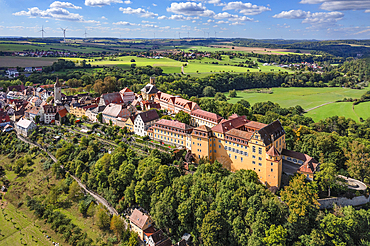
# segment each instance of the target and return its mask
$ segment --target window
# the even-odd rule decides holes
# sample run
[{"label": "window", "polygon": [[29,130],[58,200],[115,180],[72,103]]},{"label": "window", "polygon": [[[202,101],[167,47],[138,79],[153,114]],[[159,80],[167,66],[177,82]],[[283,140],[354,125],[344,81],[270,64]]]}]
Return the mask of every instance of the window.
[{"label": "window", "polygon": [[274,165],[272,161],[271,164],[272,167]]},{"label": "window", "polygon": [[257,158],[261,161],[262,161],[262,158],[261,157]]},{"label": "window", "polygon": [[240,151],[240,154],[243,155],[245,153],[242,151]]},{"label": "window", "polygon": [[259,154],[262,154],[262,149],[263,148],[259,147]]},{"label": "window", "polygon": [[255,161],[252,161],[252,164],[255,164]]},{"label": "window", "polygon": [[227,152],[227,148],[228,149],[226,145],[224,148]]},{"label": "window", "polygon": [[231,158],[231,154],[229,154],[230,159]]},{"label": "window", "polygon": [[235,152],[235,148],[234,149],[233,147],[232,152]]},{"label": "window", "polygon": [[293,159],[293,163],[294,161],[296,164],[297,160],[298,159]]},{"label": "window", "polygon": [[256,152],[256,147],[254,145],[252,148],[252,152],[256,153],[254,152]]},{"label": "window", "polygon": [[221,140],[217,140],[219,141],[220,144],[221,142]]},{"label": "window", "polygon": [[214,153],[217,153],[216,149],[215,151],[214,149]]},{"label": "window", "polygon": [[255,155],[251,155],[253,156],[251,157],[255,159],[256,158]]},{"label": "window", "polygon": [[237,156],[235,154],[235,159],[237,159]]},{"label": "window", "polygon": [[241,157],[241,162],[243,162],[243,157]]},{"label": "window", "polygon": [[262,163],[259,163],[259,166],[262,166]]},{"label": "window", "polygon": [[271,172],[273,172],[273,169],[271,169]]},{"label": "window", "polygon": [[219,145],[219,148],[221,148],[221,145]]},{"label": "window", "polygon": [[228,150],[231,151],[231,147],[228,147]]}]

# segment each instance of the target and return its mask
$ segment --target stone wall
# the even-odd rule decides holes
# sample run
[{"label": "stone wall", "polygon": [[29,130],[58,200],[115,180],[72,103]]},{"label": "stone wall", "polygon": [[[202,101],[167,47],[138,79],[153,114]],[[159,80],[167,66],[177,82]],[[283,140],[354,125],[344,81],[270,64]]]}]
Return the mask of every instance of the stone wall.
[{"label": "stone wall", "polygon": [[334,203],[343,207],[344,206],[357,206],[365,204],[369,202],[370,202],[370,196],[366,198],[365,196],[359,196],[351,199],[343,197],[330,198],[322,199],[318,199],[318,201],[320,204],[320,209],[323,209],[332,208]]}]

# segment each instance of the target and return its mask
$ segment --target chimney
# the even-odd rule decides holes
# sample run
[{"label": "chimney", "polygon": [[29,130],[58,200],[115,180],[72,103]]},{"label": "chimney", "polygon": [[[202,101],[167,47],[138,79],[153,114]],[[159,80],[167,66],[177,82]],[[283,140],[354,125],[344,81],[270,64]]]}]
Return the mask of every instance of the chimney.
[{"label": "chimney", "polygon": [[155,85],[155,77],[150,77],[150,84]]}]

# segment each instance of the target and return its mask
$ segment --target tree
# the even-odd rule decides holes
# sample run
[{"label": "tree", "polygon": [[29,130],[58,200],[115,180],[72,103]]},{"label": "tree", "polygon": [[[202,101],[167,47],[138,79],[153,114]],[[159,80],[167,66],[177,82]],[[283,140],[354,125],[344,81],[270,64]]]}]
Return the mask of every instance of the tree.
[{"label": "tree", "polygon": [[250,103],[247,101],[243,99],[241,100],[236,103],[240,104],[249,109],[250,107]]},{"label": "tree", "polygon": [[175,117],[175,119],[181,122],[189,125],[190,123],[190,118],[191,120],[190,114],[183,112],[185,111],[181,111],[177,113]]},{"label": "tree", "polygon": [[125,228],[125,225],[123,220],[117,215],[113,215],[110,225],[110,229],[116,234],[117,238],[121,238],[120,237],[123,232]]},{"label": "tree", "polygon": [[216,93],[216,91],[212,86],[208,86],[204,88],[203,91],[203,95],[206,97],[214,97]]},{"label": "tree", "polygon": [[131,59],[130,62],[135,62],[135,59]]},{"label": "tree", "polygon": [[98,210],[97,208],[95,217],[97,226],[102,230],[109,230],[110,226],[110,217],[105,209],[99,205]]},{"label": "tree", "polygon": [[102,113],[98,113],[100,114],[97,114],[97,120],[101,123],[103,123]]},{"label": "tree", "polygon": [[338,175],[335,164],[331,163],[322,163],[320,166],[320,171],[315,174],[315,180],[318,184],[321,189],[324,190],[322,189],[328,190],[328,197],[330,197],[330,189],[334,187],[337,184],[338,180],[337,175],[338,177]]},{"label": "tree", "polygon": [[275,224],[272,224],[269,229],[270,230],[266,230],[266,237],[262,240],[267,244],[265,245],[277,246],[281,246],[286,245],[287,230],[285,229],[280,225],[276,226]]},{"label": "tree", "polygon": [[344,149],[344,153],[347,160],[345,163],[348,168],[348,173],[354,178],[359,179],[364,182],[364,178],[370,176],[370,158],[369,149],[363,144],[356,141],[352,141],[354,142],[350,143],[348,149]]},{"label": "tree", "polygon": [[77,201],[82,198],[83,194],[80,187],[76,181],[74,181],[69,187],[69,191],[68,198],[74,201]]},{"label": "tree", "polygon": [[231,90],[229,92],[229,97],[235,98],[236,96],[237,98],[237,93],[235,89]]},{"label": "tree", "polygon": [[131,232],[130,235],[129,241],[127,245],[128,246],[136,246],[138,243],[138,236],[135,232]]},{"label": "tree", "polygon": [[292,223],[296,222],[299,218],[306,216],[309,211],[313,209],[317,209],[319,205],[318,200],[317,202],[318,197],[317,192],[317,186],[315,182],[306,182],[304,175],[297,175],[291,179],[289,183],[281,193],[281,197],[284,202],[288,205],[290,214],[288,220]]},{"label": "tree", "polygon": [[215,98],[213,98],[217,101],[227,101],[227,97],[225,96],[226,95],[220,92],[218,92],[215,94]]},{"label": "tree", "polygon": [[46,102],[48,103],[55,98],[52,96],[51,96],[47,98]]},{"label": "tree", "polygon": [[228,232],[227,228],[227,224],[221,214],[214,210],[213,210],[206,214],[205,216],[200,230],[203,243],[204,246],[222,246],[227,245],[227,237],[228,239],[227,232]]}]

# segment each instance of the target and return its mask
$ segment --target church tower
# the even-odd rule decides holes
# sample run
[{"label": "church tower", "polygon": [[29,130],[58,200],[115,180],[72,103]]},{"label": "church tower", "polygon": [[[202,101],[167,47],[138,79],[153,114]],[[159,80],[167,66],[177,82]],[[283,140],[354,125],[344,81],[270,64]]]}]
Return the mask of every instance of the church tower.
[{"label": "church tower", "polygon": [[59,81],[59,77],[58,79],[57,77],[56,82],[54,85],[54,104],[56,105],[57,103],[61,103],[62,99],[61,92],[61,87],[62,87]]}]

